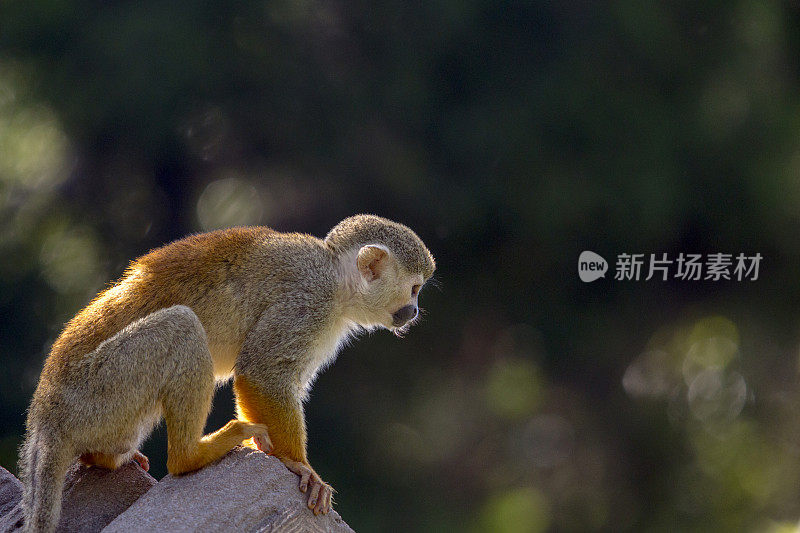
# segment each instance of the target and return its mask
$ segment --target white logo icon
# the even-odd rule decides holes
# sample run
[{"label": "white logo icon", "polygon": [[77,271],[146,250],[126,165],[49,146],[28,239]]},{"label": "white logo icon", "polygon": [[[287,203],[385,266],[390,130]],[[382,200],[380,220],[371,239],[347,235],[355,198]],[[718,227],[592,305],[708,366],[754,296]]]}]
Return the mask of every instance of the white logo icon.
[{"label": "white logo icon", "polygon": [[608,269],[608,264],[604,258],[594,252],[586,250],[582,252],[579,257],[578,264],[578,272],[580,279],[584,282],[592,282],[604,276]]}]

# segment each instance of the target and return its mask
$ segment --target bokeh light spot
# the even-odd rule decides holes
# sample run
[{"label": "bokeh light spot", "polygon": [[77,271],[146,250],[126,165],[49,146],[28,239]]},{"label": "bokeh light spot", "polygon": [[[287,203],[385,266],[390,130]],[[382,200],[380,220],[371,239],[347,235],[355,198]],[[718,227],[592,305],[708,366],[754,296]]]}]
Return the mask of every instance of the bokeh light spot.
[{"label": "bokeh light spot", "polygon": [[75,293],[94,289],[100,283],[103,276],[99,264],[98,246],[94,238],[82,229],[60,228],[49,233],[42,244],[40,256],[41,271],[49,285],[61,293]]},{"label": "bokeh light spot", "polygon": [[486,390],[486,399],[493,412],[500,416],[513,419],[530,415],[540,403],[542,394],[541,389],[542,387],[538,369],[530,360],[514,357],[499,359],[489,372]]},{"label": "bokeh light spot", "polygon": [[663,350],[652,350],[641,355],[628,366],[622,378],[622,383],[625,390],[631,397],[642,398],[653,398],[662,397],[668,394],[673,384],[670,354]]},{"label": "bokeh light spot", "polygon": [[23,78],[15,73],[9,64],[0,64],[0,180],[7,185],[23,186],[28,189],[49,189],[64,180],[68,172],[69,146],[67,138],[52,110],[42,105],[30,105],[19,101],[16,94],[24,92]]},{"label": "bokeh light spot", "polygon": [[480,522],[481,526],[480,531],[490,531],[494,533],[533,533],[545,531],[550,523],[550,512],[547,500],[539,491],[531,487],[525,487],[502,494],[491,499],[483,509]]},{"label": "bokeh light spot", "polygon": [[722,368],[709,368],[698,373],[690,385],[687,392],[687,399],[692,414],[698,419],[706,423],[719,422],[723,423],[733,421],[741,412],[747,399],[747,386],[745,380],[740,374],[733,372],[726,374]]},{"label": "bokeh light spot", "polygon": [[263,213],[263,205],[259,194],[256,188],[246,180],[236,177],[230,177],[211,182],[204,190],[197,203],[197,213],[201,227],[205,230],[210,230],[236,226],[260,224]]},{"label": "bokeh light spot", "polygon": [[738,355],[739,347],[739,334],[736,325],[724,317],[714,316],[698,320],[689,335],[688,342],[689,346],[682,365],[682,371],[686,385],[690,385],[697,374],[708,368],[716,367],[725,369],[731,361]]}]

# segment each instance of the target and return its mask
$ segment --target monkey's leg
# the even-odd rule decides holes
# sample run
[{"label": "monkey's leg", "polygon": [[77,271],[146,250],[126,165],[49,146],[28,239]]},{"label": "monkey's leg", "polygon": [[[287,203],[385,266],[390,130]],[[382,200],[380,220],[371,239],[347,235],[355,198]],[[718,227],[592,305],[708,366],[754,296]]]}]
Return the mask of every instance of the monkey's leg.
[{"label": "monkey's leg", "polygon": [[232,420],[219,430],[211,434],[200,437],[204,424],[194,424],[191,420],[179,417],[165,416],[167,420],[168,442],[168,456],[167,467],[169,472],[174,475],[178,475],[197,470],[221,458],[232,449],[246,440],[252,438],[257,438],[269,446],[270,441],[266,426],[237,420]]},{"label": "monkey's leg", "polygon": [[[245,376],[236,375],[234,383],[238,415],[240,419],[261,423],[267,425],[273,446],[272,453],[286,465],[288,469],[300,476],[300,491],[309,493],[307,505],[316,514],[326,514],[331,510],[334,491],[331,486],[324,482],[311,466],[306,456],[306,431],[301,405],[288,394],[282,395],[274,391],[270,394]],[[268,453],[256,437],[255,441],[258,448]]]},{"label": "monkey's leg", "polygon": [[211,405],[215,383],[212,360],[202,325],[196,315],[184,306],[185,312],[173,319],[179,324],[173,326],[181,332],[180,341],[172,347],[174,354],[170,361],[166,361],[165,368],[173,368],[170,378],[166,381],[160,394],[160,398],[168,434],[168,452],[167,469],[172,474],[181,474],[195,470],[219,459],[234,447],[247,439],[256,437],[263,442],[269,443],[267,428],[263,425],[234,419],[214,433],[203,436],[203,430]]},{"label": "monkey's leg", "polygon": [[96,452],[83,453],[78,459],[86,466],[99,466],[104,468],[113,470],[118,468],[130,460],[134,461],[142,467],[145,471],[149,471],[149,459],[139,451],[137,450],[132,453],[116,455]]},{"label": "monkey's leg", "polygon": [[116,469],[120,466],[122,461],[120,459],[121,456],[96,452],[83,453],[79,458],[80,462],[87,466],[97,466],[111,470]]}]

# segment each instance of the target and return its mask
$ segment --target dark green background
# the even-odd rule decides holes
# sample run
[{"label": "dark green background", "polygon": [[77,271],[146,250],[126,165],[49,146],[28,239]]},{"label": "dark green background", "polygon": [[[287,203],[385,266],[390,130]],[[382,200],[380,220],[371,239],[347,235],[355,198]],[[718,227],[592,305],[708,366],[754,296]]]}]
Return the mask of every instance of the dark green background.
[{"label": "dark green background", "polygon": [[[424,320],[401,341],[384,332],[356,341],[318,381],[307,406],[312,464],[339,491],[336,508],[357,531],[770,531],[795,525],[800,517],[800,390],[798,386],[800,228],[800,12],[795,2],[581,2],[284,2],[85,2],[4,0],[0,10],[0,464],[14,470],[26,408],[47,350],[64,323],[134,257],[184,234],[235,224],[260,224],[322,236],[344,216],[370,211],[406,223],[417,231],[438,259],[437,286],[423,289]],[[757,281],[613,281],[618,253],[761,253],[764,257]],[[577,256],[586,248],[607,257],[613,269],[605,279],[584,285],[577,277]],[[216,400],[208,428],[217,428],[233,415],[228,386]],[[156,476],[165,473],[163,428],[146,445]]]}]

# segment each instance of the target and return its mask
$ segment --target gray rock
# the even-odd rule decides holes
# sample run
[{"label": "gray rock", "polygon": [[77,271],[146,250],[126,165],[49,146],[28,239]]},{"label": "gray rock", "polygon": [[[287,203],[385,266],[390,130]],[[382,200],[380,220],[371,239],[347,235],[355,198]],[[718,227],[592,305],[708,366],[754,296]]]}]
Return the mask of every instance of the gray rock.
[{"label": "gray rock", "polygon": [[70,469],[66,478],[62,510],[57,533],[80,532],[99,532],[143,495],[156,485],[157,481],[134,462],[130,461],[115,471],[96,467],[89,468],[76,463]]},{"label": "gray rock", "polygon": [[2,467],[0,467],[0,517],[5,516],[21,500],[22,496],[23,487],[20,481],[12,474]]},{"label": "gray rock", "polygon": [[0,467],[0,532],[4,533],[16,530],[22,525],[21,519],[23,517],[21,508],[19,504],[22,497],[23,486],[19,480],[4,468]]},{"label": "gray rock", "polygon": [[[57,533],[79,532],[99,532],[157,482],[137,464],[131,462],[114,471],[94,467],[88,468],[77,463],[69,469],[65,482],[61,514]],[[20,503],[22,495],[22,485],[15,477],[0,467],[0,532],[4,533],[21,529],[23,515]]]},{"label": "gray rock", "polygon": [[183,531],[226,532],[230,531],[263,533],[285,531],[312,532],[353,532],[335,511],[325,515],[315,516],[306,506],[306,496],[298,490],[299,478],[288,470],[278,459],[248,448],[237,448],[219,462],[193,473],[178,477],[167,476],[158,484],[106,527],[104,533],[162,531],[179,532]]}]

